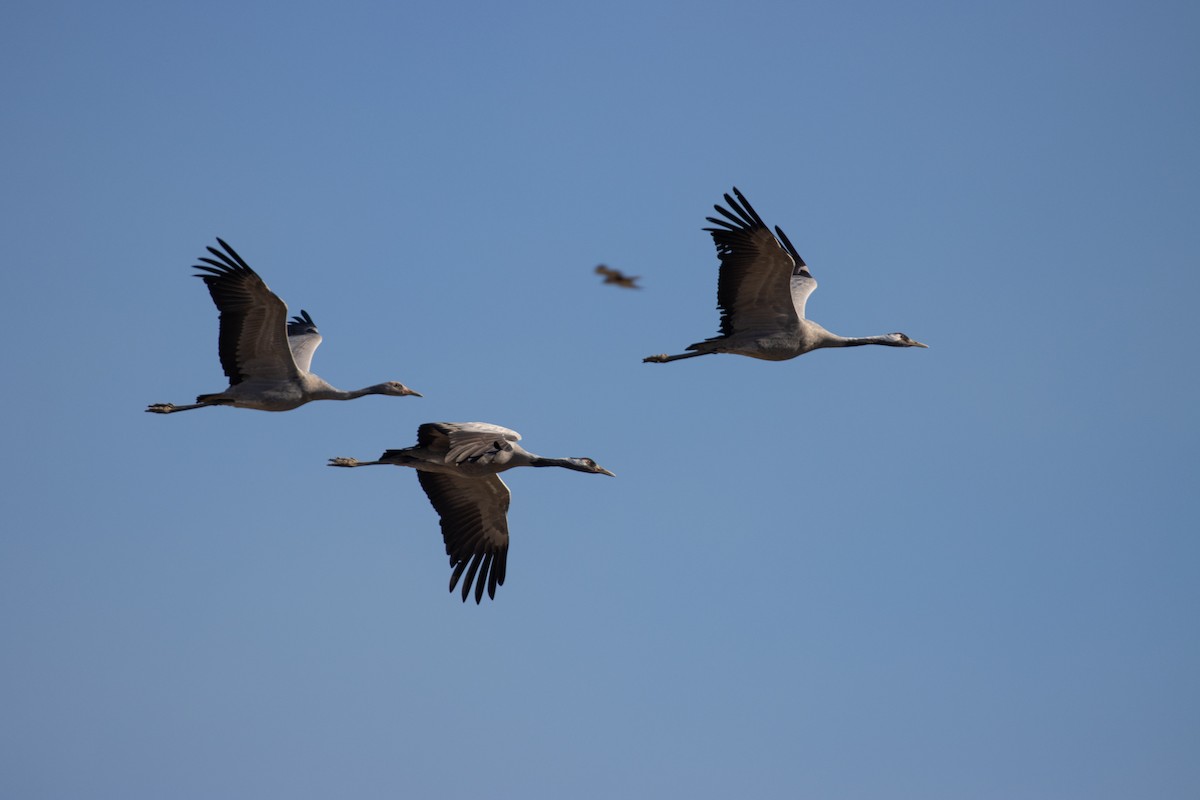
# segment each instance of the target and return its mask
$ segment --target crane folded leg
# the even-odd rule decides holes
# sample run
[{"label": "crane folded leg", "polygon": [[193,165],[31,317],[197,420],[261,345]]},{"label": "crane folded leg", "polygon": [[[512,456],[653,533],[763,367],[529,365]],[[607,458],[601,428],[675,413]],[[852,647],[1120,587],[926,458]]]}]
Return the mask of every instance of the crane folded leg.
[{"label": "crane folded leg", "polygon": [[158,404],[151,404],[144,410],[149,413],[157,413],[164,414],[196,409],[216,405],[212,403],[201,403],[189,405],[179,406],[169,403],[162,403]]},{"label": "crane folded leg", "polygon": [[699,351],[673,355],[662,354],[652,355],[644,358],[642,363],[664,363],[708,354],[712,351]]},{"label": "crane folded leg", "polygon": [[698,355],[709,355],[717,352],[715,350],[696,350],[695,353],[680,353],[677,355],[668,355],[664,352],[657,355],[649,355],[643,358],[641,363],[665,363],[668,361],[677,361],[680,359],[694,359]]}]

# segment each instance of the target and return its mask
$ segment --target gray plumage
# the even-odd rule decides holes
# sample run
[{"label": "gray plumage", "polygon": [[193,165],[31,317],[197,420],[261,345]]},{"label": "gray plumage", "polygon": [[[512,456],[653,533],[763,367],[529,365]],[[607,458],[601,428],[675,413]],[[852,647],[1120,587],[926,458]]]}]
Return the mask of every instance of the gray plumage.
[{"label": "gray plumage", "polygon": [[199,258],[204,263],[196,265],[220,314],[219,357],[230,387],[221,392],[198,396],[194,405],[152,404],[145,411],[164,414],[218,405],[224,405],[270,411],[287,411],[314,400],[347,400],[371,394],[396,396],[421,395],[398,382],[391,381],[351,391],[337,389],[310,371],[312,358],[322,339],[310,315],[304,310],[288,322],[286,305],[226,242],[217,238],[223,250],[206,248],[215,258]]},{"label": "gray plumage", "polygon": [[288,344],[297,367],[301,370],[306,372],[310,370],[314,352],[323,340],[313,320],[306,310],[301,309],[300,315],[294,317],[287,324]]},{"label": "gray plumage", "polygon": [[729,210],[719,205],[713,206],[723,218],[707,217],[715,227],[704,228],[712,235],[720,262],[718,289],[718,306],[721,312],[720,335],[688,346],[686,353],[674,355],[660,354],[646,357],[643,362],[662,363],[714,353],[730,353],[773,361],[788,360],[816,349],[874,344],[897,347],[928,347],[900,332],[868,337],[841,337],[806,318],[806,303],[817,284],[807,266],[782,230],[777,225],[774,235],[735,186],[733,196],[723,195]]},{"label": "gray plumage", "polygon": [[473,584],[477,605],[485,591],[494,599],[496,588],[504,583],[509,539],[507,516],[511,493],[497,473],[521,466],[540,467],[557,466],[588,473],[614,475],[588,458],[546,458],[528,452],[517,443],[522,437],[514,431],[494,424],[476,422],[458,423],[438,422],[419,425],[417,446],[387,450],[374,462],[342,457],[330,459],[329,466],[354,467],[387,464],[417,469],[419,482],[440,518],[440,525],[452,572],[448,589],[453,592],[458,581],[463,577],[462,600],[467,601]]}]

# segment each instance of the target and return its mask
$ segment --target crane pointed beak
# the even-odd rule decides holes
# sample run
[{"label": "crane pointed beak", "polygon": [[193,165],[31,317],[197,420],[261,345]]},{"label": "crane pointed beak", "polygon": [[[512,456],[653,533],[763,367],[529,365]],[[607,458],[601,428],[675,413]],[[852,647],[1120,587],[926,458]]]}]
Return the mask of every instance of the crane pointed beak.
[{"label": "crane pointed beak", "polygon": [[923,343],[917,342],[914,340],[913,342],[913,346],[928,349],[929,347],[928,345]]},{"label": "crane pointed beak", "polygon": [[597,467],[599,474],[604,474],[612,477],[616,477],[614,473],[606,469],[601,467]]},{"label": "crane pointed beak", "polygon": [[414,390],[409,389],[405,392],[405,396],[409,395],[419,397],[423,397],[422,394]]}]

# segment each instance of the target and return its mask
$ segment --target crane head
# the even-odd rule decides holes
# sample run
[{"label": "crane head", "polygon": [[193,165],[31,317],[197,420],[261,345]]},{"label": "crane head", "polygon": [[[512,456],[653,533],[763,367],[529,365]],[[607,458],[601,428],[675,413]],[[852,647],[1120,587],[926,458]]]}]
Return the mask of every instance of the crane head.
[{"label": "crane head", "polygon": [[928,348],[928,345],[922,343],[912,339],[903,333],[896,332],[888,334],[884,337],[885,343],[891,346],[902,347],[913,347]]},{"label": "crane head", "polygon": [[393,381],[389,381],[378,385],[377,389],[379,394],[394,396],[410,396],[424,397],[420,393],[409,388],[400,382]]},{"label": "crane head", "polygon": [[598,474],[602,474],[615,477],[614,473],[600,466],[593,460],[589,458],[566,458],[562,465],[578,471]]}]

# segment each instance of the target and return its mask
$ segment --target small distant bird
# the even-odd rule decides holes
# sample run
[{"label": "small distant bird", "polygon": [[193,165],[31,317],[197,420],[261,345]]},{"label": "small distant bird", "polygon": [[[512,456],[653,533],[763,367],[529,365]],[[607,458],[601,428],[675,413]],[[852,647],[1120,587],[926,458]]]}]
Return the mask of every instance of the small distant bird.
[{"label": "small distant bird", "polygon": [[195,276],[203,279],[220,313],[219,356],[230,385],[224,392],[200,395],[194,405],[154,404],[147,407],[146,412],[165,414],[211,406],[222,405],[271,411],[287,411],[316,400],[348,400],[370,394],[397,396],[422,396],[401,383],[392,381],[353,391],[339,390],[309,371],[313,355],[322,339],[310,315],[304,310],[288,322],[286,305],[227,243],[218,238],[223,251],[207,247],[216,260],[202,257],[196,268],[207,273]]},{"label": "small distant bird", "polygon": [[721,313],[721,335],[687,346],[688,353],[673,355],[659,354],[644,358],[643,362],[662,363],[714,353],[730,353],[773,361],[788,360],[816,349],[874,344],[896,347],[928,347],[902,333],[891,333],[872,337],[849,338],[834,334],[804,316],[806,301],[817,285],[807,266],[782,230],[777,225],[774,236],[753,208],[735,186],[736,200],[727,193],[724,198],[731,211],[718,205],[713,208],[726,219],[705,218],[718,227],[704,228],[712,235],[721,264],[719,272],[718,303]]},{"label": "small distant bird", "polygon": [[448,589],[453,592],[459,579],[466,573],[461,592],[463,601],[467,601],[473,582],[476,602],[480,603],[485,587],[490,598],[494,599],[496,586],[504,584],[509,537],[506,515],[510,502],[510,492],[497,473],[516,467],[561,467],[588,473],[615,475],[589,458],[546,458],[532,454],[517,444],[521,437],[514,431],[497,425],[476,422],[462,423],[438,422],[419,425],[416,447],[385,451],[378,460],[365,462],[343,457],[330,459],[329,466],[348,467],[388,464],[415,468],[421,485],[440,518],[440,524],[452,572]]},{"label": "small distant bird", "polygon": [[642,287],[637,285],[636,281],[640,280],[640,276],[626,276],[621,271],[610,268],[604,264],[600,264],[594,269],[595,273],[605,276],[603,283],[608,284],[613,284],[623,288],[636,289],[641,289]]}]

